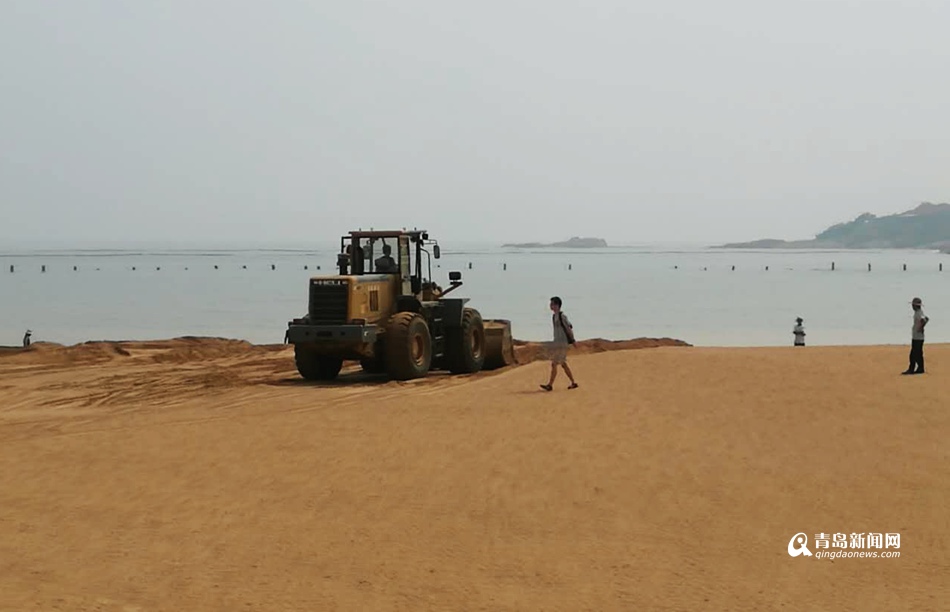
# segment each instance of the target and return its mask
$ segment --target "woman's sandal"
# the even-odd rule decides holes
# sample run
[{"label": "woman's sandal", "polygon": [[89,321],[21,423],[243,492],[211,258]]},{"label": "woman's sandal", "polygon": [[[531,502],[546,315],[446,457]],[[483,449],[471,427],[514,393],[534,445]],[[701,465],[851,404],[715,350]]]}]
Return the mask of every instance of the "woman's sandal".
[{"label": "woman's sandal", "polygon": [[543,384],[539,387],[546,391],[552,391],[553,389],[553,387],[551,385]]},{"label": "woman's sandal", "polygon": [[578,384],[577,383],[573,383],[567,388],[569,389],[573,389],[578,388]]}]

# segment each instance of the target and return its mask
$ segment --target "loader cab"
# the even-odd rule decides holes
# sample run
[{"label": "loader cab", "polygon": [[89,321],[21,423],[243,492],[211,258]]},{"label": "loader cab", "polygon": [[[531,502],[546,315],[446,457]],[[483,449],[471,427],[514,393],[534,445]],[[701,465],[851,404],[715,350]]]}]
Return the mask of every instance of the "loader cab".
[{"label": "loader cab", "polygon": [[411,231],[354,231],[342,237],[337,262],[340,275],[349,276],[377,275],[382,274],[395,276],[400,289],[399,293],[404,296],[420,296],[427,287],[433,287],[431,268],[431,260],[440,258],[440,249],[436,241],[429,240],[427,231],[415,230]]}]

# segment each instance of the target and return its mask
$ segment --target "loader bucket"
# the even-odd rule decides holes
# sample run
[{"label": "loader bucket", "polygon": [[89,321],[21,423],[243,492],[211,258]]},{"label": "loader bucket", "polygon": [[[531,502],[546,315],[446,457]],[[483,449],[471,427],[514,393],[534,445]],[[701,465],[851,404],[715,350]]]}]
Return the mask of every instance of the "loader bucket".
[{"label": "loader bucket", "polygon": [[482,370],[492,370],[502,368],[516,363],[512,337],[510,321],[498,319],[483,320],[485,335],[485,358]]}]

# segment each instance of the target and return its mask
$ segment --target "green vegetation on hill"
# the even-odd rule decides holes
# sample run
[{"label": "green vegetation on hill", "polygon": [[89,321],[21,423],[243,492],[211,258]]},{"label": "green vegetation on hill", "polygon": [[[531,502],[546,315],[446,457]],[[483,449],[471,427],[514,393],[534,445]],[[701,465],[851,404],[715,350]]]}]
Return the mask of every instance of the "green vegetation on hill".
[{"label": "green vegetation on hill", "polygon": [[937,204],[924,203],[914,209],[898,214],[880,217],[866,213],[849,222],[836,224],[820,233],[813,240],[795,241],[773,240],[772,239],[723,245],[723,248],[851,248],[855,249],[912,248],[950,250],[950,203]]}]

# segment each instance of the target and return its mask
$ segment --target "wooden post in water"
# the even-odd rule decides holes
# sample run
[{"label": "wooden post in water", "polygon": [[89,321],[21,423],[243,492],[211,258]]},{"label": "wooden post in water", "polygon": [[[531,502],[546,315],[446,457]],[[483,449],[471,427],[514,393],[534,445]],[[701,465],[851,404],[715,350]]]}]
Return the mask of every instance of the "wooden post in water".
[{"label": "wooden post in water", "polygon": [[73,266],[73,271],[78,271],[78,267],[77,266]]},{"label": "wooden post in water", "polygon": [[41,272],[45,273],[46,271],[46,265],[42,265],[41,268]]},{"label": "wooden post in water", "polygon": [[14,273],[15,268],[14,265],[10,265],[9,269],[10,273]]},{"label": "wooden post in water", "polygon": [[832,262],[831,265],[831,271],[835,271],[835,262]]},{"label": "wooden post in water", "polygon": [[735,271],[735,266],[734,264],[731,268],[732,271]]},{"label": "wooden post in water", "polygon": [[507,270],[507,263],[503,263],[503,270]]},{"label": "wooden post in water", "polygon": [[868,263],[868,272],[871,272],[872,270],[872,264],[870,263]]},{"label": "wooden post in water", "polygon": [[907,263],[903,264],[903,271],[906,271],[907,269],[907,265],[905,264]]},{"label": "wooden post in water", "polygon": [[276,270],[276,267],[273,263],[271,267],[272,270]]}]

